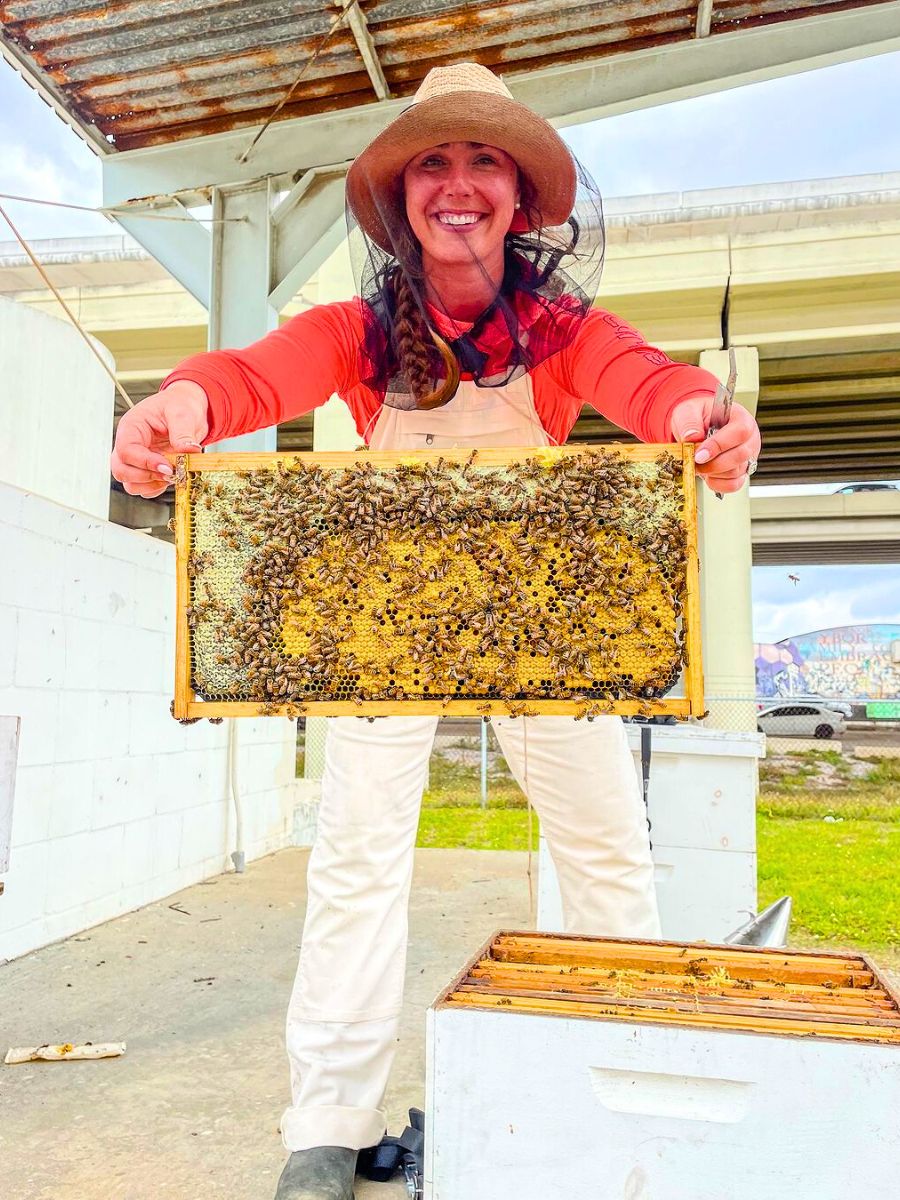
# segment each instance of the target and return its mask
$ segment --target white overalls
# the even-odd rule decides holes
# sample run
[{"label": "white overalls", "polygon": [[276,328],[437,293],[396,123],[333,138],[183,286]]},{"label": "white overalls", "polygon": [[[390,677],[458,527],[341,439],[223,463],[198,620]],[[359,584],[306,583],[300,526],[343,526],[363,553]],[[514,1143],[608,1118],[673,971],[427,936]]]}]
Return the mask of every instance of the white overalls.
[{"label": "white overalls", "polygon": [[[354,716],[328,719],[318,830],[308,867],[308,901],[299,964],[287,1017],[287,1045],[291,1068],[293,1103],[284,1113],[281,1127],[285,1147],[293,1151],[323,1144],[362,1148],[379,1142],[385,1130],[384,1095],[398,1037],[407,944],[407,908],[420,807],[438,716],[392,716],[371,722]],[[607,716],[577,723],[570,717],[543,716],[531,718],[491,718],[494,730],[513,775],[524,791],[523,728],[527,723],[528,789],[557,868],[567,931],[651,939],[660,936],[648,835],[642,803],[621,719]],[[400,409],[387,404],[378,413],[370,448],[398,450],[453,447],[542,446],[551,443],[535,412],[529,378],[525,376],[502,388],[481,388],[464,380],[448,405],[432,411]]]}]

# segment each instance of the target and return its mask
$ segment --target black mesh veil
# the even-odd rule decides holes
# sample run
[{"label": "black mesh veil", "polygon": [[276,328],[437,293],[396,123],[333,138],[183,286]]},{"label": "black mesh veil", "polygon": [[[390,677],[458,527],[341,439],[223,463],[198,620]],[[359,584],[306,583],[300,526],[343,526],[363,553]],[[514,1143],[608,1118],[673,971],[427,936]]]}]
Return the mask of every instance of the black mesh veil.
[{"label": "black mesh veil", "polygon": [[[605,233],[600,192],[586,170],[576,161],[577,185],[574,209],[564,225],[544,226],[537,192],[521,171],[519,178],[520,208],[504,241],[504,271],[499,287],[482,264],[478,264],[493,296],[473,322],[444,322],[441,316],[454,318],[433,279],[426,279],[419,243],[406,216],[402,176],[389,192],[369,192],[382,224],[378,242],[361,227],[348,206],[346,214],[352,269],[363,308],[365,335],[360,348],[359,379],[385,398],[385,403],[402,408],[433,407],[451,400],[457,375],[448,361],[448,346],[459,372],[482,388],[507,385],[571,343],[597,296],[604,258]],[[402,275],[408,286],[403,295],[403,311],[408,319],[411,296],[419,329],[415,371],[397,328],[409,330],[409,320],[398,322],[398,283]],[[462,237],[474,260],[478,261],[468,239]]]}]

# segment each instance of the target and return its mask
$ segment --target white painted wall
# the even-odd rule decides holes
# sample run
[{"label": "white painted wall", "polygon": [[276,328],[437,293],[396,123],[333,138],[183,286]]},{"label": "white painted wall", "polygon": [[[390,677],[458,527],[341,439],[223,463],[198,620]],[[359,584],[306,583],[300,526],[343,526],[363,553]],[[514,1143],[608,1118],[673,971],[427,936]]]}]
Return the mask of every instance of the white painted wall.
[{"label": "white painted wall", "polygon": [[[0,376],[4,380],[0,393],[0,480],[105,520],[109,511],[109,456],[112,435],[114,384],[85,345],[75,328],[68,322],[0,296]],[[94,343],[104,360],[114,368],[113,356],[94,338]]]},{"label": "white painted wall", "polygon": [[[201,723],[183,728],[169,716],[174,654],[174,547],[0,483],[0,714],[21,717],[20,750],[13,808],[11,860],[0,902],[0,959],[11,958],[142,905],[230,867],[234,823],[226,792],[226,727]],[[294,723],[278,718],[239,721],[238,769],[244,803],[245,852],[248,860],[294,843],[295,809],[318,786],[294,779]]]}]

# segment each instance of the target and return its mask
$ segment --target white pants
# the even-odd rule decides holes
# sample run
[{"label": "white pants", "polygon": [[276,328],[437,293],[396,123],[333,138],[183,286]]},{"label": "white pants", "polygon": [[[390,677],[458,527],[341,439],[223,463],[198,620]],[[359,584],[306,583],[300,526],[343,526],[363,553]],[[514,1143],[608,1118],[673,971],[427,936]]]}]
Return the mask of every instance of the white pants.
[{"label": "white pants", "polygon": [[[377,1143],[385,1131],[384,1095],[398,1037],[407,944],[407,910],[420,805],[438,717],[386,717],[372,722],[353,717],[329,719],[318,831],[308,867],[308,903],[297,973],[287,1018],[287,1045],[291,1068],[293,1102],[282,1118],[283,1143],[291,1151],[324,1144],[361,1148]],[[514,777],[525,791],[524,741],[527,733],[528,792],[557,868],[567,932],[654,939],[660,936],[646,818],[623,725],[616,716],[576,722],[572,717],[541,716],[534,718],[494,718],[494,729]]]}]

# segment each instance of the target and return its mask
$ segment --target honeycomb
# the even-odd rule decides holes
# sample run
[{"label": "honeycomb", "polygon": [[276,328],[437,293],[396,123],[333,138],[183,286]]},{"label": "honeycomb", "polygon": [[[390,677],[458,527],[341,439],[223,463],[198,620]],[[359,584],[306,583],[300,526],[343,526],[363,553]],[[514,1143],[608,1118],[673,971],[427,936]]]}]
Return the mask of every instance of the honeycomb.
[{"label": "honeycomb", "polygon": [[682,460],[663,448],[565,447],[540,451],[422,452],[416,455],[189,456],[178,469],[178,551],[183,574],[184,693],[194,716],[250,712],[377,713],[437,709],[458,712],[571,712],[577,717],[615,711],[688,711],[689,700],[663,701],[685,667],[688,627],[685,610],[693,523]]}]

